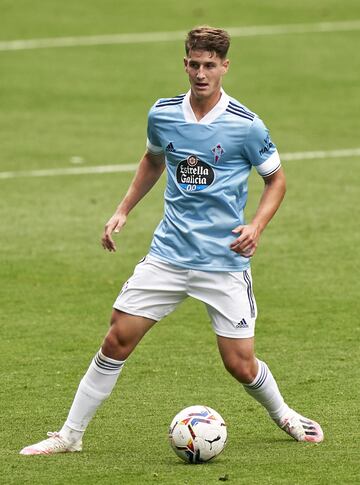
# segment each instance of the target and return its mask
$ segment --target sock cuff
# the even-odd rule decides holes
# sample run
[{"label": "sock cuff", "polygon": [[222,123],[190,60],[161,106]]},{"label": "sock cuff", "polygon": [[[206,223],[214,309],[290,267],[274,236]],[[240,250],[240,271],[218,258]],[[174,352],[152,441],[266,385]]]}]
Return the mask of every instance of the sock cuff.
[{"label": "sock cuff", "polygon": [[258,359],[256,359],[258,363],[258,371],[257,375],[254,380],[254,381],[249,384],[245,384],[246,387],[250,389],[259,389],[264,383],[268,375],[269,371],[269,370],[265,362],[261,361]]},{"label": "sock cuff", "polygon": [[125,362],[125,361],[116,360],[108,357],[104,355],[100,349],[94,357],[92,363],[92,364],[99,373],[110,375],[115,374],[119,374]]}]

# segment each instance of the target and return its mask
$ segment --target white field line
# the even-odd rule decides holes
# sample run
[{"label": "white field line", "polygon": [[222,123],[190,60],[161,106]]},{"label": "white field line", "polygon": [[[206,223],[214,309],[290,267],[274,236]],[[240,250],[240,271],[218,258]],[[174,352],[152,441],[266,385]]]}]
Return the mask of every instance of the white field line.
[{"label": "white field line", "polygon": [[360,148],[352,148],[348,149],[342,149],[326,151],[312,151],[302,152],[284,153],[280,154],[281,160],[283,161],[304,160],[308,160],[329,158],[333,158],[354,157],[360,156]]},{"label": "white field line", "polygon": [[[84,46],[148,43],[184,40],[186,33],[185,31],[175,31],[171,32],[158,32],[115,34],[87,36],[64,37],[20,40],[0,41],[0,51],[8,51],[30,49],[80,46]],[[230,27],[226,29],[230,33],[232,37],[249,37],[269,35],[296,34],[352,31],[360,30],[360,20],[354,20],[350,21],[342,21],[296,24],[270,25],[242,27]]]},{"label": "white field line", "polygon": [[[4,179],[38,177],[61,176],[66,175],[107,174],[105,173],[133,172],[136,170],[138,164],[120,164],[118,165],[110,165],[83,167],[77,167],[53,169],[49,169],[22,171],[14,171],[0,172],[0,179]],[[280,156],[282,161],[309,160],[335,158],[356,157],[360,156],[360,148],[352,148],[350,149],[343,149],[328,151],[316,151],[300,152],[284,153]]]}]

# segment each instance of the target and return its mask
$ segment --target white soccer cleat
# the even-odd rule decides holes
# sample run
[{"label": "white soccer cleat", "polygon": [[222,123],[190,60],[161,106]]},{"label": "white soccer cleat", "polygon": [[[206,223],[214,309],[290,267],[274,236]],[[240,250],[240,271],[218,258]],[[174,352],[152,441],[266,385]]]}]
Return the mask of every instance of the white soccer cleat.
[{"label": "white soccer cleat", "polygon": [[293,438],[298,441],[318,443],[323,442],[324,436],[321,426],[316,422],[312,420],[302,416],[291,409],[277,424],[282,429]]},{"label": "white soccer cleat", "polygon": [[57,432],[48,432],[47,434],[49,438],[32,445],[26,447],[21,450],[19,454],[26,455],[48,455],[57,453],[82,451],[82,442],[78,441],[77,443],[71,443],[67,441]]}]

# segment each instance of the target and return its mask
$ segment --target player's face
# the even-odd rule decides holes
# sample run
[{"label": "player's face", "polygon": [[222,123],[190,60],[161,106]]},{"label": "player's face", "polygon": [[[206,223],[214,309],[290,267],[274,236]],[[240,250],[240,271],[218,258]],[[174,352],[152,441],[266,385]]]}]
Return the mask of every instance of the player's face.
[{"label": "player's face", "polygon": [[189,52],[189,54],[184,60],[185,70],[188,74],[192,93],[196,98],[201,99],[210,98],[220,92],[222,77],[227,71],[229,66],[229,59],[222,59],[213,52],[195,50]]}]

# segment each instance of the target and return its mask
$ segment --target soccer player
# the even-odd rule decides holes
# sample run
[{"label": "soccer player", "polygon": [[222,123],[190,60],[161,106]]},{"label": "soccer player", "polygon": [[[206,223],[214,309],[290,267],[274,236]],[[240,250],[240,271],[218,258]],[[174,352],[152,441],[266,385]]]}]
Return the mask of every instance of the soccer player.
[{"label": "soccer player", "polygon": [[[133,275],[124,285],[114,304],[109,331],[80,383],[66,421],[59,432],[48,433],[49,438],[23,449],[20,453],[26,455],[47,454],[82,450],[82,435],[99,406],[110,394],[128,357],[149,329],[189,295],[205,303],[217,340],[218,347],[225,367],[243,386],[246,392],[264,406],[275,423],[297,441],[322,442],[323,434],[320,424],[299,414],[287,405],[268,366],[254,355],[254,332],[257,308],[253,292],[250,259],[255,253],[261,234],[279,207],[285,194],[285,179],[278,152],[264,124],[259,117],[222,89],[222,79],[229,67],[227,56],[230,40],[227,31],[205,26],[193,29],[186,37],[184,65],[189,78],[190,90],[185,94],[158,100],[150,110],[148,120],[147,148],[127,193],[106,225],[102,239],[102,246],[110,252],[117,251],[112,235],[123,229],[130,211],[156,183],[165,169],[167,173],[164,215],[154,234],[149,253],[135,268]],[[264,188],[254,218],[246,225],[243,212],[247,198],[247,182],[252,166],[264,180]]]}]

